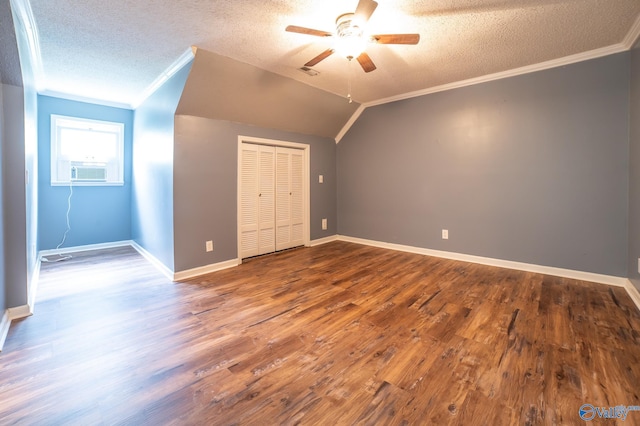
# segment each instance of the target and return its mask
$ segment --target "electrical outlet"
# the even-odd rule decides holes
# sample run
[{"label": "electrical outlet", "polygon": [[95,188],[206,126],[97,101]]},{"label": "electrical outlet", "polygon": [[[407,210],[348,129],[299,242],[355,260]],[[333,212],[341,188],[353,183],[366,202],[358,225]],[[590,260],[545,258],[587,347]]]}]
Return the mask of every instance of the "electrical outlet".
[{"label": "electrical outlet", "polygon": [[442,232],[442,239],[447,239],[449,238],[448,231],[447,229],[443,229]]},{"label": "electrical outlet", "polygon": [[322,220],[322,230],[327,230],[327,220],[328,219],[324,218]]},{"label": "electrical outlet", "polygon": [[212,252],[213,250],[213,241],[210,240],[205,242],[207,243],[205,244],[206,248],[206,252]]},{"label": "electrical outlet", "polygon": [[324,181],[323,175],[319,175],[319,182],[321,185]]}]

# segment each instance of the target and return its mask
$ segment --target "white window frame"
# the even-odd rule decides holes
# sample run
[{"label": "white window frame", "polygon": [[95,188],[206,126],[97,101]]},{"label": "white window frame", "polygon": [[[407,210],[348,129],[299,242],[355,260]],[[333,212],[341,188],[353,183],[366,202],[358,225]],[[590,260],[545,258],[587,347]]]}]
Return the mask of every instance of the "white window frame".
[{"label": "white window frame", "polygon": [[[124,123],[90,119],[51,114],[51,171],[50,175],[51,181],[51,186],[67,186],[71,184],[74,186],[120,186],[124,185]],[[71,175],[67,178],[60,178],[59,167],[67,167],[71,168],[71,162],[63,159],[59,158],[61,140],[60,139],[60,130],[65,128],[79,128],[84,129],[91,128],[115,134],[118,142],[117,153],[117,160],[108,163],[108,169],[112,172],[107,174],[107,180],[103,181],[81,181],[71,180]]]}]

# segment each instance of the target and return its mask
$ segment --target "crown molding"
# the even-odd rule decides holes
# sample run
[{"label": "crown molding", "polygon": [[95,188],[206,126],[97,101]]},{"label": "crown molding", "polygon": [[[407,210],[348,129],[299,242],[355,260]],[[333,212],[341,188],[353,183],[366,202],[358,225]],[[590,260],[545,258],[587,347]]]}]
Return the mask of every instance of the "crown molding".
[{"label": "crown molding", "polygon": [[627,50],[632,49],[640,38],[640,15],[639,15],[625,37],[621,44],[626,47]]},{"label": "crown molding", "polygon": [[39,95],[52,97],[74,101],[87,103],[111,107],[126,109],[132,109],[131,103],[112,101],[103,99],[95,98],[88,97],[70,93],[51,90],[47,89],[43,89],[38,92]]},{"label": "crown molding", "polygon": [[168,80],[187,64],[195,58],[196,47],[190,47],[171,64],[146,88],[138,99],[129,105],[130,109],[135,109],[139,106],[160,87]]},{"label": "crown molding", "polygon": [[552,60],[530,65],[509,70],[460,81],[450,83],[386,98],[370,102],[363,104],[367,107],[375,106],[430,94],[474,85],[507,78],[555,68],[602,57],[622,52],[628,49],[621,43],[614,45],[605,47]]},{"label": "crown molding", "polygon": [[347,132],[352,126],[362,113],[366,107],[362,103],[345,124],[335,138],[336,143],[337,145]]},{"label": "crown molding", "polygon": [[556,59],[513,69],[469,79],[445,84],[372,101],[363,103],[356,111],[335,138],[337,144],[344,136],[366,108],[370,107],[440,92],[497,80],[573,64],[614,54],[629,50],[633,48],[640,38],[640,14],[633,23],[622,42],[609,46]]},{"label": "crown molding", "polygon": [[640,20],[637,20],[632,29],[627,35],[625,42],[589,51],[535,64],[491,74],[432,87],[363,103],[344,126],[336,137],[336,143],[339,143],[344,136],[366,108],[422,96],[435,93],[479,84],[559,67],[594,59],[630,50],[626,45],[631,40],[637,39],[640,34]]},{"label": "crown molding", "polygon": [[[38,94],[44,87],[44,75],[39,41],[39,37],[37,28],[31,7],[28,0],[10,0],[10,5],[14,13],[14,19],[18,19],[24,28],[29,52],[28,53],[31,60],[31,68],[33,83]],[[23,71],[23,80],[24,78],[24,69]]]},{"label": "crown molding", "polygon": [[79,102],[83,102],[111,107],[134,110],[161,86],[194,58],[194,51],[190,48],[179,57],[164,71],[147,87],[139,98],[132,102],[121,102],[83,96],[75,94],[55,91],[54,90],[44,89],[37,91],[41,95],[48,96],[75,101]]}]

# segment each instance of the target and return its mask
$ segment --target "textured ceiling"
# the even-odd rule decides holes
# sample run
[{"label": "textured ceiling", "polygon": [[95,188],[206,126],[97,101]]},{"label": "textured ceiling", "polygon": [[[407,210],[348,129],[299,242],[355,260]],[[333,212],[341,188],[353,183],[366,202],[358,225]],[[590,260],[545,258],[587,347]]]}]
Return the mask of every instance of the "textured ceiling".
[{"label": "textured ceiling", "polygon": [[622,44],[636,28],[640,10],[640,0],[381,0],[368,25],[369,34],[417,32],[422,38],[418,46],[370,45],[367,51],[379,69],[366,75],[355,62],[350,71],[347,59],[334,55],[313,67],[321,73],[313,78],[296,69],[331,45],[328,39],[286,32],[285,27],[291,24],[333,32],[336,16],[355,9],[358,0],[291,1],[275,0],[176,0],[161,2],[150,0],[30,0],[39,36],[44,78],[41,85],[48,90],[133,105],[148,86],[192,45],[294,79],[335,94],[346,95],[348,76],[351,71],[354,100],[365,103],[446,84]]},{"label": "textured ceiling", "polygon": [[6,84],[22,87],[22,78],[20,69],[19,56],[15,31],[10,7],[9,0],[0,0],[0,40],[3,40],[0,44],[0,82]]}]

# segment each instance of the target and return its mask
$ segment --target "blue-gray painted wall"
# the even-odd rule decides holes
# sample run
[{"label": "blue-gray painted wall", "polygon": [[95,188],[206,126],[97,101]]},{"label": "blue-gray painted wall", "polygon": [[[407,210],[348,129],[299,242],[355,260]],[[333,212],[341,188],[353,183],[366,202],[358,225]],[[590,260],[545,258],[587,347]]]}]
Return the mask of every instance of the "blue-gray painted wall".
[{"label": "blue-gray painted wall", "polygon": [[[624,277],[627,273],[629,137],[629,53],[623,53],[576,64],[368,108],[338,145],[337,160],[338,184],[338,232],[343,235],[426,248]],[[449,229],[449,240],[441,239],[441,229]]]},{"label": "blue-gray painted wall", "polygon": [[[37,116],[38,112],[38,100],[34,80],[24,78],[24,171],[20,179],[15,183],[22,184],[20,189],[25,192],[25,221],[27,277],[27,288],[32,281],[38,260],[39,247],[38,242],[39,231],[38,226],[38,167],[39,161],[37,152],[38,140]],[[22,291],[20,291],[20,300],[22,300]],[[16,303],[18,299],[13,299]]]},{"label": "blue-gray painted wall", "polygon": [[[237,135],[242,135],[291,141],[311,144],[311,239],[340,234],[402,244],[620,276],[629,276],[638,287],[637,263],[640,247],[638,216],[640,179],[639,79],[640,61],[637,50],[573,65],[368,108],[337,147],[329,140],[239,124],[173,114],[189,71],[187,66],[134,112],[135,138],[133,150],[135,161],[130,215],[131,237],[171,269],[179,271],[236,258],[236,216]],[[5,308],[27,303],[22,266],[32,262],[23,256],[27,249],[27,198],[32,198],[19,182],[27,168],[24,126],[15,125],[4,133],[23,143],[3,150],[4,239],[6,265],[13,265],[5,271]],[[25,121],[24,93],[21,87],[3,86],[4,115],[13,123]],[[202,243],[209,238],[215,241],[215,252],[206,254]],[[329,218],[329,230],[320,231],[320,218]],[[450,240],[440,240],[440,230],[449,228]],[[317,184],[317,174],[324,174],[325,184]]]},{"label": "blue-gray painted wall", "polygon": [[3,92],[5,111],[5,143],[3,153],[4,214],[5,224],[4,232],[5,240],[5,257],[6,303],[7,307],[15,307],[27,305],[27,289],[28,281],[26,220],[25,159],[25,125],[24,91],[20,87],[5,85]]},{"label": "blue-gray painted wall", "polygon": [[4,209],[4,178],[3,173],[4,169],[3,165],[5,141],[5,137],[4,96],[4,85],[0,83],[0,312],[3,312],[8,307],[6,303],[6,295],[7,287],[6,283],[5,246],[5,237],[4,230],[5,226]]},{"label": "blue-gray painted wall", "polygon": [[640,275],[638,272],[638,260],[640,257],[640,46],[632,50],[631,57],[630,100],[630,137],[629,162],[630,166],[629,177],[629,227],[628,234],[629,244],[628,275],[635,287],[640,290]]},{"label": "blue-gray painted wall", "polygon": [[191,66],[190,63],[178,72],[139,106],[134,112],[133,169],[132,207],[131,214],[132,239],[151,254],[168,268],[174,271],[174,220],[173,213],[174,195],[173,184],[174,162],[174,115]]},{"label": "blue-gray painted wall", "polygon": [[27,32],[23,24],[12,11],[23,86],[19,87],[8,85],[4,87],[5,120],[6,127],[3,171],[4,175],[5,230],[5,254],[6,306],[11,307],[25,306],[28,302],[28,288],[36,268],[38,247],[37,240],[38,233],[37,214],[37,94],[35,86],[35,73],[29,52]]},{"label": "blue-gray painted wall", "polygon": [[60,243],[67,227],[66,218],[70,188],[66,186],[51,186],[51,115],[61,115],[80,118],[124,123],[124,186],[77,186],[73,188],[70,215],[70,230],[62,247],[70,247],[127,240],[131,240],[131,175],[133,124],[133,111],[46,96],[39,96],[38,127],[39,189],[39,242],[40,250],[54,249]]},{"label": "blue-gray painted wall", "polygon": [[[335,235],[337,230],[335,157],[336,145],[333,139],[270,129],[220,120],[178,115],[176,119],[176,129],[174,175],[175,266],[176,272],[237,258],[237,166],[238,136],[260,138],[300,143],[310,145],[310,239],[315,239]],[[206,253],[205,240],[214,240],[214,251]],[[329,228],[325,231],[321,230],[321,218],[327,218]],[[317,177],[322,174],[325,182],[320,184]]]}]

